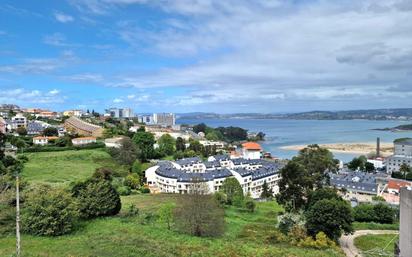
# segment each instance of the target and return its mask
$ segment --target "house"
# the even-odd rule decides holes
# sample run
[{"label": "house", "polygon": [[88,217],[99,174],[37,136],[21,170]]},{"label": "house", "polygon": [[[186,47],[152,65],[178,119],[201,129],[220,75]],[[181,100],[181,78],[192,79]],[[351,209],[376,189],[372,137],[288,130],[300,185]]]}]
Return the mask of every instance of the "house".
[{"label": "house", "polygon": [[33,144],[38,145],[46,145],[52,140],[57,140],[58,138],[59,137],[52,136],[46,137],[48,136],[40,136],[36,137],[33,137]]},{"label": "house", "polygon": [[47,118],[53,118],[57,117],[57,113],[56,112],[48,111],[43,111],[41,112],[37,114],[36,113],[36,117]]},{"label": "house", "polygon": [[43,133],[44,127],[42,123],[34,121],[29,121],[27,125],[27,134],[30,135],[38,135]]},{"label": "house", "polygon": [[122,140],[126,137],[114,137],[116,138],[111,138],[105,139],[105,146],[111,148],[109,147],[114,148],[120,148],[121,146]]},{"label": "house", "polygon": [[260,159],[261,157],[262,148],[258,143],[254,142],[247,142],[242,144],[242,152],[243,158],[252,160],[255,159]]},{"label": "house", "polygon": [[94,143],[96,143],[96,138],[94,137],[79,137],[81,138],[76,138],[72,139],[72,144],[76,146],[77,145],[84,145]]},{"label": "house", "polygon": [[387,188],[388,193],[396,195],[399,195],[400,191],[400,188],[406,187],[410,187],[412,186],[412,182],[410,181],[403,180],[397,179],[390,179],[388,183]]},{"label": "house", "polygon": [[15,115],[17,116],[12,117],[11,120],[11,128],[15,130],[16,129],[21,127],[26,128],[27,126],[27,118],[21,113],[19,113]]},{"label": "house", "polygon": [[1,133],[5,134],[6,132],[7,123],[6,122],[1,116],[0,118],[0,133]]},{"label": "house", "polygon": [[63,116],[67,116],[72,117],[70,116],[81,117],[83,115],[83,111],[81,110],[68,110],[63,112]]},{"label": "house", "polygon": [[84,121],[76,117],[72,116],[66,120],[64,124],[64,129],[65,127],[66,131],[88,137],[101,137],[103,133],[103,128],[97,125],[92,124]]}]

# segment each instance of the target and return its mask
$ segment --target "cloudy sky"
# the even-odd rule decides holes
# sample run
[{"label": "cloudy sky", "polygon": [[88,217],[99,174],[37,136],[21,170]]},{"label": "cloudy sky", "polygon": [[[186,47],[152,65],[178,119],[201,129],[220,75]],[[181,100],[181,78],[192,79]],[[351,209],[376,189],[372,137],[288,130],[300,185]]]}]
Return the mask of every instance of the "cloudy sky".
[{"label": "cloudy sky", "polygon": [[48,1],[2,0],[0,4],[0,103],[15,103],[25,107],[39,107],[61,110],[72,108],[87,108],[101,111],[108,107],[131,107],[137,112],[167,111],[182,112],[202,111],[223,113],[244,112],[262,112],[269,113],[317,110],[338,110],[391,107],[412,107],[412,0],[335,0],[294,0],[86,0]]}]

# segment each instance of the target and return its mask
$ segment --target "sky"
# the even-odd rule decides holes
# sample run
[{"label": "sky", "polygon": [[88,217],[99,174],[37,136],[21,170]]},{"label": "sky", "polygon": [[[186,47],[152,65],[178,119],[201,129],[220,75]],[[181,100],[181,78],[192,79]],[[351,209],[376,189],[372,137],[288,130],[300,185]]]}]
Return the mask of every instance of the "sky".
[{"label": "sky", "polygon": [[249,0],[47,0],[1,0],[0,5],[0,103],[13,103],[25,107],[37,107],[60,111],[79,108],[100,111],[110,107],[131,107],[136,113],[159,112],[273,113],[318,110],[338,110],[412,107],[412,0]]}]

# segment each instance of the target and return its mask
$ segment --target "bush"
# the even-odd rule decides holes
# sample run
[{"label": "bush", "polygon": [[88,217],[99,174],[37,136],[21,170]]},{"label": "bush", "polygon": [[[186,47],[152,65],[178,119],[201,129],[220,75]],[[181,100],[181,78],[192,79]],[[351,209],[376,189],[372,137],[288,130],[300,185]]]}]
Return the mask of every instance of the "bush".
[{"label": "bush", "polygon": [[307,237],[303,240],[300,241],[297,245],[300,247],[308,247],[317,249],[336,248],[336,243],[327,237],[325,233],[321,232],[320,232],[316,234],[315,240],[311,237]]},{"label": "bush", "polygon": [[245,206],[248,211],[253,213],[254,212],[256,207],[256,203],[252,200],[254,199],[247,199],[245,202]]},{"label": "bush", "polygon": [[123,196],[130,195],[131,193],[131,188],[127,186],[119,186],[121,187],[117,187],[116,189],[119,194],[119,195]]},{"label": "bush", "polygon": [[42,186],[29,193],[27,196],[23,210],[22,218],[23,230],[28,233],[33,235],[56,236],[66,234],[72,231],[74,227],[74,224],[78,216],[78,214],[74,200],[69,193],[63,190],[51,188],[52,187]]},{"label": "bush", "polygon": [[375,205],[369,204],[363,204],[359,205],[352,209],[355,211],[353,212],[355,221],[362,222],[375,222],[385,224],[390,224],[394,222],[396,213],[394,209],[393,209],[389,206],[383,203],[380,203]]},{"label": "bush", "polygon": [[286,214],[278,216],[278,228],[284,235],[288,234],[295,225],[303,225],[304,223],[302,220],[300,215],[291,213],[286,213]]},{"label": "bush", "polygon": [[150,189],[146,187],[143,187],[140,189],[141,193],[150,193]]},{"label": "bush", "polygon": [[138,175],[133,173],[127,175],[124,181],[124,185],[132,189],[138,189],[140,186],[140,180]]},{"label": "bush", "polygon": [[93,178],[95,179],[90,179],[84,182],[79,183],[74,186],[72,191],[74,196],[78,199],[79,204],[79,208],[80,214],[82,218],[90,218],[102,216],[107,216],[116,215],[120,211],[121,207],[121,203],[119,194],[111,184],[110,181],[106,180],[99,179]]}]

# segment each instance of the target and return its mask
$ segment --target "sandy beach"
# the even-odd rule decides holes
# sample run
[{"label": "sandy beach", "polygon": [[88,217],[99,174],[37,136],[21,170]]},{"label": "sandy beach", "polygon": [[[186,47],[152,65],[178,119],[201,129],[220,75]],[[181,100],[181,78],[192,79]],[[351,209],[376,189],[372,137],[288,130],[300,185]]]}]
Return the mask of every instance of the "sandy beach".
[{"label": "sandy beach", "polygon": [[[362,155],[367,155],[376,152],[376,142],[357,142],[355,143],[342,143],[324,144],[320,144],[320,146],[326,148],[332,152],[339,153],[357,154]],[[393,154],[393,143],[381,143],[381,155],[385,157]],[[283,146],[279,148],[287,150],[293,150],[298,151],[306,147],[306,145],[291,145],[289,146]]]}]

